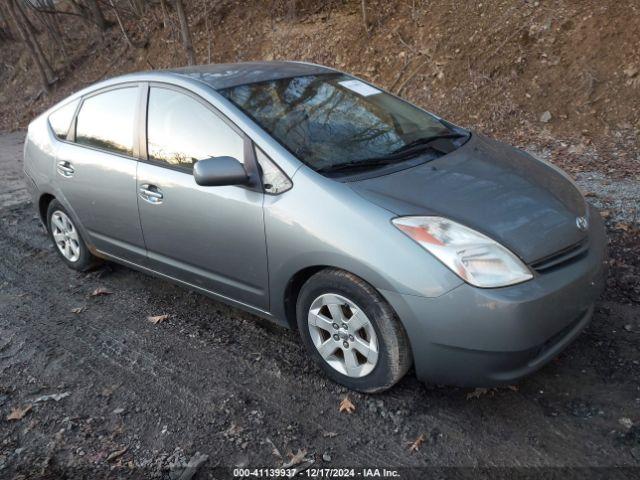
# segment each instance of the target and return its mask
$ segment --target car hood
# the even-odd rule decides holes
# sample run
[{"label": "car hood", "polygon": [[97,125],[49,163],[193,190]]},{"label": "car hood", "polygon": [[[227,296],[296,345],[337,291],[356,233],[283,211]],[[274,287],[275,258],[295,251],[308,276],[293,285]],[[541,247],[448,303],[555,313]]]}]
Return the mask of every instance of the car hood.
[{"label": "car hood", "polygon": [[505,144],[474,134],[468,142],[453,152],[421,165],[386,175],[350,182],[351,188],[370,201],[398,215],[436,215],[446,217],[483,233],[507,247],[528,264],[545,258],[582,241],[588,235],[577,227],[577,217],[588,215],[585,202],[580,192],[560,171],[520,150]]}]

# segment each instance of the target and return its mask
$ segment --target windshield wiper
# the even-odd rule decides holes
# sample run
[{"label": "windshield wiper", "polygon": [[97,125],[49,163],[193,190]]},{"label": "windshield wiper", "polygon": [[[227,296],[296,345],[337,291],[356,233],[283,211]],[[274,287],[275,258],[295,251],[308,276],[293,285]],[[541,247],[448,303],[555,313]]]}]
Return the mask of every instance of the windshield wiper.
[{"label": "windshield wiper", "polygon": [[449,133],[445,133],[433,135],[428,137],[421,137],[393,151],[391,154],[396,154],[411,150],[417,147],[427,146],[431,143],[437,140],[442,139],[449,139],[457,138],[466,137],[466,134],[450,132]]},{"label": "windshield wiper", "polygon": [[354,170],[364,168],[374,168],[387,165],[411,158],[416,156],[416,150],[422,150],[422,147],[430,147],[429,144],[436,140],[450,138],[457,138],[466,137],[467,135],[459,133],[453,133],[448,133],[439,134],[428,137],[421,137],[399,148],[384,156],[352,161],[340,164],[326,166],[316,170],[320,173]]},{"label": "windshield wiper", "polygon": [[348,162],[340,164],[334,165],[329,165],[316,170],[321,173],[335,172],[340,171],[353,170],[361,168],[364,168],[384,166],[394,162],[395,160],[384,157],[374,158],[362,160]]}]

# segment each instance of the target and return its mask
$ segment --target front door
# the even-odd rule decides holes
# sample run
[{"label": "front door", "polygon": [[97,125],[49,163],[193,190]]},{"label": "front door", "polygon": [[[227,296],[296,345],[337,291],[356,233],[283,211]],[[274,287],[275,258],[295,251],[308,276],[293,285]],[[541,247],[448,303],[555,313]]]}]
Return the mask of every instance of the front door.
[{"label": "front door", "polygon": [[263,193],[239,186],[203,187],[196,184],[192,172],[193,165],[199,160],[220,156],[231,156],[244,163],[245,142],[249,140],[204,101],[180,90],[153,86],[149,89],[147,135],[148,162],[139,162],[137,177],[139,212],[150,268],[231,299],[262,309],[268,309],[268,289],[267,258],[263,218]]},{"label": "front door", "polygon": [[137,121],[139,86],[135,84],[99,92],[84,99],[68,140],[60,143],[56,153],[55,178],[62,195],[80,221],[88,235],[90,243],[103,252],[137,263],[143,262],[146,254],[138,213],[136,187]]}]

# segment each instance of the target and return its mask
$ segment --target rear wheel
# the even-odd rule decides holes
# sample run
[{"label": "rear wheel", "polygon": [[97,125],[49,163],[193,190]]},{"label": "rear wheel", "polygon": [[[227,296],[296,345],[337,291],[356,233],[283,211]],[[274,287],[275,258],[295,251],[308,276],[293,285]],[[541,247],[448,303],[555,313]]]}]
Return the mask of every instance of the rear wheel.
[{"label": "rear wheel", "polygon": [[302,340],[313,359],[331,379],[352,389],[367,392],[379,392],[390,387],[402,378],[411,365],[411,353],[406,333],[392,309],[374,288],[355,275],[336,269],[326,269],[312,276],[303,286],[298,297],[297,308],[297,321]]},{"label": "rear wheel", "polygon": [[90,253],[77,228],[70,216],[61,204],[56,200],[52,200],[48,207],[47,214],[47,226],[50,237],[56,248],[56,250],[63,260],[69,267],[79,271],[86,271],[96,266],[100,261]]}]

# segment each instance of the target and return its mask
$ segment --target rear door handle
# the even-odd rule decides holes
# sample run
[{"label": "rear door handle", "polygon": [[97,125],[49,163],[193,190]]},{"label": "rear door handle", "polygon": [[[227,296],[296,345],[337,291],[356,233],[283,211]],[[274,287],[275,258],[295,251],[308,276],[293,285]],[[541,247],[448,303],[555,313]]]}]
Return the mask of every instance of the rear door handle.
[{"label": "rear door handle", "polygon": [[71,163],[67,161],[58,161],[57,164],[57,173],[66,178],[68,178],[72,177],[75,172],[75,171]]},{"label": "rear door handle", "polygon": [[148,184],[144,184],[139,187],[139,195],[141,198],[149,203],[156,204],[162,203],[163,197],[162,193],[157,186]]}]

